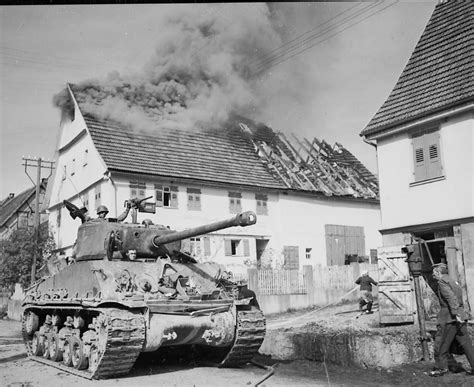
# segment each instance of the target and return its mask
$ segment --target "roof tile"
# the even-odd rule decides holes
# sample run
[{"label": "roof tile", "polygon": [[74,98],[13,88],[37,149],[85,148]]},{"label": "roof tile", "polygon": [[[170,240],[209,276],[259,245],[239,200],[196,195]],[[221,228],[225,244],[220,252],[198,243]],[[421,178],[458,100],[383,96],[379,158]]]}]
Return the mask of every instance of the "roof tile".
[{"label": "roof tile", "polygon": [[368,136],[388,130],[392,127],[452,106],[474,100],[474,1],[447,1],[438,3],[409,60],[392,91],[387,99],[362,132],[360,136]]}]

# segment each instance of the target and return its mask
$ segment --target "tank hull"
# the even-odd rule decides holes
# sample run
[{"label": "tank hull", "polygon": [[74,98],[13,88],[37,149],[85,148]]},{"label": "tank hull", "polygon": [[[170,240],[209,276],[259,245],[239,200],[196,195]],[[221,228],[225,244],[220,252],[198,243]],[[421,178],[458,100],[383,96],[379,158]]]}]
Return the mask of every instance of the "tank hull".
[{"label": "tank hull", "polygon": [[[216,364],[226,367],[237,367],[246,363],[257,353],[265,334],[265,318],[260,310],[249,306],[248,300],[238,300],[218,287],[214,278],[215,267],[208,265],[174,263],[168,260],[159,260],[155,262],[107,261],[94,260],[79,262],[38,283],[29,290],[25,299],[22,327],[28,355],[33,359],[87,378],[108,378],[128,374],[139,354],[173,347],[214,348],[213,352],[218,353]],[[165,292],[169,289],[160,285],[160,279],[168,276],[177,278],[175,283],[178,290],[172,295]]]}]

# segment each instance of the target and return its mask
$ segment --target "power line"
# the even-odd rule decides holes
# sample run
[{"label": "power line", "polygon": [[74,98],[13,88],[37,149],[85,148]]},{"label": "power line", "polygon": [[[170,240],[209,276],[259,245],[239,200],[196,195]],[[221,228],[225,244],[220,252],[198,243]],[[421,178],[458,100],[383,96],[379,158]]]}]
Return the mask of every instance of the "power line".
[{"label": "power line", "polygon": [[[379,5],[379,2],[368,6],[348,16],[322,31],[320,31],[316,34],[312,35],[284,50],[280,53],[274,56],[269,60],[263,61],[255,67],[255,73],[258,74],[267,68],[272,67],[289,59],[326,40],[330,37],[334,36],[350,27],[354,26],[381,11],[395,4],[395,3],[383,8],[378,11],[367,16],[331,35],[322,40],[308,46],[306,45],[321,37],[345,24],[370,11]],[[287,54],[295,53],[288,57],[284,58]]]},{"label": "power line", "polygon": [[288,45],[296,41],[306,35],[310,33],[336,19],[340,16],[358,6],[360,4],[356,2],[356,4],[348,8],[330,19],[319,25],[305,32],[286,42],[280,46],[268,52],[265,57],[248,62],[248,66],[257,65],[259,62],[264,61],[271,59],[272,55],[277,52],[281,49],[283,49]]},{"label": "power line", "polygon": [[262,67],[258,70],[257,75],[261,73],[266,69],[268,69],[286,61],[298,55],[323,42],[336,35],[341,33],[346,30],[377,14],[389,8],[398,3],[398,0],[391,4],[390,4],[383,8],[369,15],[355,23],[352,24],[333,34],[328,36],[321,40],[316,42],[294,54],[288,57],[275,62],[270,64],[265,68]]}]

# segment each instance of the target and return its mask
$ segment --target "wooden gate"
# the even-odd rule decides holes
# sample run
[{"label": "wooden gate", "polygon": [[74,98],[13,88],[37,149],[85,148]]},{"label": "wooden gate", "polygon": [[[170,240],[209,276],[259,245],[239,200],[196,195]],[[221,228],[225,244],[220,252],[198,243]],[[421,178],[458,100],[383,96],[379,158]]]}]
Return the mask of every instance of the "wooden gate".
[{"label": "wooden gate", "polygon": [[388,324],[413,323],[416,309],[410,278],[408,265],[405,261],[407,256],[400,251],[403,246],[390,246],[388,247],[382,247],[378,248],[378,298],[379,306],[380,324]]}]

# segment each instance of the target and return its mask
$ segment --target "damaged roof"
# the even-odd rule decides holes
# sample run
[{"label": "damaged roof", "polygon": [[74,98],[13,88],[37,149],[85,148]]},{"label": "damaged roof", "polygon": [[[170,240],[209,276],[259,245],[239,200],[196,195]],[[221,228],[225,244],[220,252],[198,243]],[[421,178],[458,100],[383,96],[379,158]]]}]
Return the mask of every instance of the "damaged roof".
[{"label": "damaged roof", "polygon": [[[86,112],[82,112],[88,129],[96,148],[110,170],[159,176],[173,178],[182,178],[271,189],[310,191],[329,196],[340,196],[370,199],[378,199],[378,183],[376,177],[369,171],[346,149],[339,144],[332,147],[323,141],[315,139],[311,142],[305,139],[290,141],[281,133],[277,133],[267,126],[242,117],[234,116],[220,130],[200,130],[192,131],[160,128],[152,132],[138,131],[116,122],[100,119]],[[70,91],[75,92],[73,84]]]},{"label": "damaged roof", "polygon": [[444,1],[437,4],[431,17],[407,64],[387,99],[360,135],[368,137],[388,131],[393,127],[403,124],[440,111],[470,103],[474,100],[474,1]]}]

